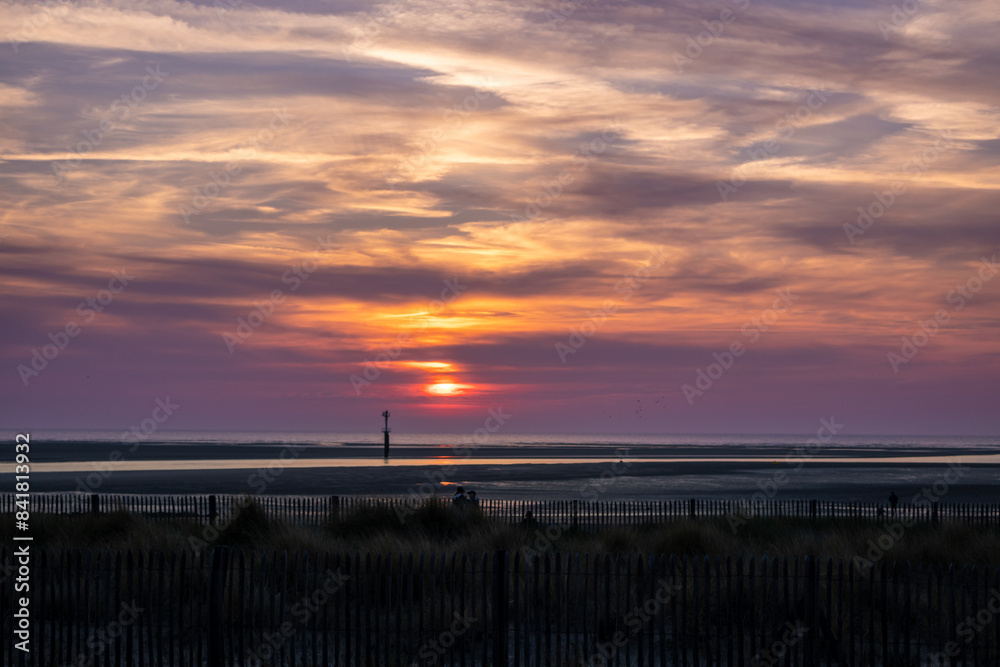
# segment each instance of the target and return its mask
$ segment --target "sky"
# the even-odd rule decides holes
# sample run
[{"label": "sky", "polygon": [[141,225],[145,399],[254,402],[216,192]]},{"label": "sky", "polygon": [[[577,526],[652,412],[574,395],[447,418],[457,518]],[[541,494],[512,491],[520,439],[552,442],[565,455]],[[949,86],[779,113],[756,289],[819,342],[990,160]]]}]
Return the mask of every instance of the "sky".
[{"label": "sky", "polygon": [[1000,266],[1000,106],[1000,11],[995,2],[795,2],[752,0],[661,2],[395,0],[387,2],[111,1],[0,4],[0,367],[0,426],[11,429],[128,428],[154,416],[157,430],[379,431],[386,408],[396,431],[467,432],[487,424],[504,432],[645,433],[813,433],[828,419],[844,434],[997,435],[1000,425]]}]

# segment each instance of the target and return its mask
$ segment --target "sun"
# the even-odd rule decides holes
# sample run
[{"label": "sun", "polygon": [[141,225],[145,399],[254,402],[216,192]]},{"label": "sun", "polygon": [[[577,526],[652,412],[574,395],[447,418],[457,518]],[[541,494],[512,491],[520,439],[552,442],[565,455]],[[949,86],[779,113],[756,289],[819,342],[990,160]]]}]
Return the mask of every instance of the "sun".
[{"label": "sun", "polygon": [[425,385],[425,391],[429,394],[439,396],[455,396],[464,394],[469,385],[447,382],[441,382],[432,384]]}]

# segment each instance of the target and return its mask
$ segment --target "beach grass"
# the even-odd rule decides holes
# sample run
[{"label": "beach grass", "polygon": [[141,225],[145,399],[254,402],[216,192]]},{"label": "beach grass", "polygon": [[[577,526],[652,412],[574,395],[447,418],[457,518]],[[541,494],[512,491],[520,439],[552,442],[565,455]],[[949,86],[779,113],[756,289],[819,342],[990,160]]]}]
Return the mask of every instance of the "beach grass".
[{"label": "beach grass", "polygon": [[[416,507],[403,521],[394,509],[384,506],[358,508],[317,526],[296,525],[269,517],[254,500],[250,499],[232,518],[213,527],[191,519],[150,518],[120,510],[100,515],[33,514],[31,522],[35,545],[62,548],[182,551],[202,549],[217,545],[280,551],[351,552],[393,554],[491,551],[614,554],[631,553],[700,556],[802,556],[849,560],[859,557],[872,560],[1000,565],[1000,526],[957,522],[921,523],[906,528],[885,519],[829,518],[819,519],[760,517],[734,527],[725,519],[684,519],[664,523],[606,527],[586,530],[560,525],[521,526],[502,523],[475,512],[462,512],[432,502]],[[0,518],[0,536],[6,543],[14,534],[14,518],[9,515]]]}]

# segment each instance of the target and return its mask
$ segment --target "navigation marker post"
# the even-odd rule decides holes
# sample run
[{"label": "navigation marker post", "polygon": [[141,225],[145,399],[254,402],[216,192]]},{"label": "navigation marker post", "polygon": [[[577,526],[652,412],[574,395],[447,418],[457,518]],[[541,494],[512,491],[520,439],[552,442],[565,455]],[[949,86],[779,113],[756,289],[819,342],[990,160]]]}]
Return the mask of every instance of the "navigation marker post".
[{"label": "navigation marker post", "polygon": [[388,426],[388,419],[390,415],[389,411],[385,410],[382,414],[385,421],[385,425],[383,430],[384,438],[384,458],[387,460],[389,457],[390,437],[389,434],[391,430]]}]

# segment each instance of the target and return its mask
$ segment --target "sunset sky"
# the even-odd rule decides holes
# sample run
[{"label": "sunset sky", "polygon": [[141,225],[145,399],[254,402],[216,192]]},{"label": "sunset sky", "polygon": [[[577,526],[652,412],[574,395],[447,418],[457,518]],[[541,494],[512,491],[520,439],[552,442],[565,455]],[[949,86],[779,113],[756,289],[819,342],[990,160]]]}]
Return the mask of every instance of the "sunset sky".
[{"label": "sunset sky", "polygon": [[0,428],[127,428],[150,416],[160,398],[178,405],[160,429],[378,431],[386,408],[397,431],[463,432],[481,426],[491,408],[510,414],[504,432],[808,433],[833,416],[848,434],[997,434],[1000,429],[1000,260],[1000,13],[996,1],[894,3],[887,1],[558,2],[397,0],[393,3],[125,0],[116,2],[0,3],[0,318]]}]

